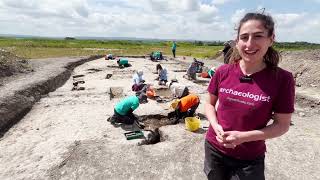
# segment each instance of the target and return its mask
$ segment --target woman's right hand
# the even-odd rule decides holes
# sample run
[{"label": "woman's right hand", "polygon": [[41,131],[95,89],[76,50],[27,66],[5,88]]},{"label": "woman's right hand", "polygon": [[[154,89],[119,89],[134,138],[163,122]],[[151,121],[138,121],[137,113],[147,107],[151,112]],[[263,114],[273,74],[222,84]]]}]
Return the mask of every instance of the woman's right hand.
[{"label": "woman's right hand", "polygon": [[217,123],[213,124],[215,125],[212,125],[214,132],[215,130],[216,136],[217,138],[221,140],[223,140],[224,131],[223,130],[222,126]]}]

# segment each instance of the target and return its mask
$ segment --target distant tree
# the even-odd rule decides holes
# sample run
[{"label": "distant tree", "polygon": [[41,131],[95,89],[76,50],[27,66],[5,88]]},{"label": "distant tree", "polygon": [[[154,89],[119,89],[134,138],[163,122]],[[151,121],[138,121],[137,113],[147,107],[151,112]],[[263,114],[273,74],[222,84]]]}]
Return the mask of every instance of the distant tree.
[{"label": "distant tree", "polygon": [[201,41],[196,41],[193,43],[197,46],[203,46],[205,44]]},{"label": "distant tree", "polygon": [[71,37],[66,37],[63,39],[68,40],[75,40],[75,38]]}]

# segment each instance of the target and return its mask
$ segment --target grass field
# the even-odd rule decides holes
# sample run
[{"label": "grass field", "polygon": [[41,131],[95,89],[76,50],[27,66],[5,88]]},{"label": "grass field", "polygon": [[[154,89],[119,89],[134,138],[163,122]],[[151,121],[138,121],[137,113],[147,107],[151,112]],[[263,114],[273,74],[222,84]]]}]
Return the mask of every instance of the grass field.
[{"label": "grass field", "polygon": [[[0,47],[17,55],[28,59],[35,58],[60,57],[67,56],[81,56],[112,53],[112,54],[120,56],[131,55],[146,55],[153,51],[162,51],[164,55],[171,55],[171,41],[139,41],[117,40],[79,40],[75,39],[68,40],[60,39],[62,40],[50,39],[32,39],[0,38]],[[207,58],[214,57],[219,51],[223,49],[223,42],[206,42],[197,41],[193,42],[178,42],[177,53],[178,56],[190,56],[198,58]],[[313,44],[302,42],[296,43],[276,43],[275,46],[277,50],[289,50],[293,51],[296,50],[315,49],[320,48],[320,44]]]}]

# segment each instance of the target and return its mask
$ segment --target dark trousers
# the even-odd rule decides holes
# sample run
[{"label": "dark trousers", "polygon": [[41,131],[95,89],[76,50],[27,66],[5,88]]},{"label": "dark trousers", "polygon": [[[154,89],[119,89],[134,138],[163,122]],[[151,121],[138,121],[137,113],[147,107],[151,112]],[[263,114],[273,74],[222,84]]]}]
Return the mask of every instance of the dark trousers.
[{"label": "dark trousers", "polygon": [[124,64],[120,65],[119,63],[119,68],[131,67],[131,64]]},{"label": "dark trousers", "polygon": [[206,173],[208,180],[265,180],[264,171],[264,156],[259,157],[254,160],[240,160],[227,156],[223,154],[215,148],[206,140],[205,143],[205,151],[204,172]]},{"label": "dark trousers", "polygon": [[143,88],[147,85],[145,84],[141,84],[143,83],[139,84],[133,84],[132,87],[132,91],[136,91],[134,92],[141,91],[143,89],[145,89]]},{"label": "dark trousers", "polygon": [[159,85],[164,84],[164,86],[167,82],[167,80],[165,80],[159,79],[158,85],[159,83]]},{"label": "dark trousers", "polygon": [[112,118],[116,123],[131,124],[133,124],[136,119],[137,121],[137,117],[131,112],[130,112],[126,115],[121,115],[114,110],[114,114]]},{"label": "dark trousers", "polygon": [[174,49],[172,49],[173,56],[175,59],[176,55],[176,50]]}]

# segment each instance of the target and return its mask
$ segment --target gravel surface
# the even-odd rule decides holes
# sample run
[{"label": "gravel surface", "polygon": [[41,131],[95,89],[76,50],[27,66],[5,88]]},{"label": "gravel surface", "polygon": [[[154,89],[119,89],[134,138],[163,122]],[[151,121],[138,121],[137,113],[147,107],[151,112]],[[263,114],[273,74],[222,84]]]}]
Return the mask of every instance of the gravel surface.
[{"label": "gravel surface", "polygon": [[[205,128],[193,133],[185,130],[184,123],[160,127],[161,142],[153,145],[147,145],[137,146],[142,139],[126,141],[124,133],[131,129],[136,131],[137,127],[115,127],[105,120],[113,113],[113,106],[121,97],[132,95],[131,86],[131,77],[134,70],[143,69],[147,83],[154,84],[155,89],[160,87],[154,81],[155,76],[154,72],[157,63],[141,58],[128,58],[133,67],[122,69],[115,68],[116,62],[99,59],[88,62],[75,68],[71,75],[84,75],[84,90],[71,91],[73,81],[72,77],[66,81],[63,86],[41,98],[23,118],[6,132],[0,140],[0,179],[198,179],[206,179],[203,172],[204,144]],[[301,95],[297,101],[296,111],[293,115],[293,125],[288,133],[281,137],[267,141],[268,151],[266,155],[266,179],[280,180],[285,179],[295,180],[308,179],[319,179],[320,159],[320,134],[317,130],[320,125],[317,102],[320,98],[315,87],[310,86],[306,87],[302,84],[297,91]],[[204,114],[204,103],[207,97],[205,79],[200,83],[195,83],[182,78],[183,72],[174,72],[185,68],[192,58],[182,59],[162,61],[163,66],[168,69],[169,79],[177,78],[179,82],[190,87],[190,90],[200,95],[201,103],[196,112]],[[170,112],[169,103],[158,103],[150,99],[147,104],[142,104],[135,112],[138,116],[156,115],[165,115]],[[116,88],[121,89],[116,97],[110,99],[110,88]],[[209,66],[218,66],[220,62],[211,60],[203,60]],[[49,66],[45,72],[54,72],[59,63],[50,70]],[[208,122],[202,117],[202,126],[208,126]],[[285,57],[281,67],[286,67]],[[111,78],[106,79],[106,74],[112,74]],[[56,59],[51,61],[58,63]],[[43,63],[39,68],[43,67]]]}]

